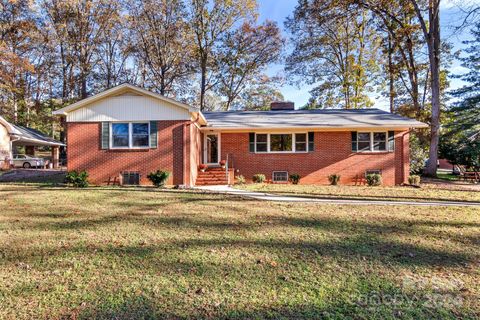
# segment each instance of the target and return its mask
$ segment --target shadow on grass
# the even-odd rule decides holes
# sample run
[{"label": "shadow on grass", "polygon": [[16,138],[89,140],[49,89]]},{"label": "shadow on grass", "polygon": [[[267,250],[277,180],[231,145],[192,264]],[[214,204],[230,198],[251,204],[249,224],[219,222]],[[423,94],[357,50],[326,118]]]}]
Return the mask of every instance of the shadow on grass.
[{"label": "shadow on grass", "polygon": [[[147,293],[115,298],[122,303],[113,303],[111,298],[104,298],[81,309],[64,314],[65,318],[88,319],[213,319],[333,319],[457,319],[457,314],[447,305],[435,305],[429,303],[428,296],[419,295],[415,296],[403,294],[398,287],[380,288],[381,291],[375,291],[373,286],[364,285],[363,287],[358,286],[356,294],[349,294],[326,297],[316,304],[310,301],[287,303],[257,302],[246,305],[237,305],[227,301],[216,304],[212,301],[202,301],[202,296],[191,298],[195,305],[182,301],[173,306],[159,298],[155,299]],[[476,318],[473,313],[468,312],[461,315],[465,318]],[[389,297],[396,297],[398,300],[392,301]],[[388,297],[383,302],[380,297]]]},{"label": "shadow on grass", "polygon": [[[280,195],[293,197],[328,200],[330,199],[339,200],[361,200],[384,201],[402,201],[425,202],[450,202],[467,203],[476,204],[480,205],[480,201],[474,201],[458,199],[449,198],[429,197],[420,197],[398,196],[394,196],[390,195],[386,196],[364,195],[358,195],[354,194],[346,195],[341,194],[339,195],[324,193],[295,193],[284,191],[278,191],[258,191],[260,192],[264,192],[275,195]],[[475,192],[473,191],[466,191],[469,192]],[[463,192],[461,191],[455,191],[458,192]]]},{"label": "shadow on grass", "polygon": [[[159,244],[140,244],[126,245],[115,243],[107,243],[103,245],[79,245],[65,247],[61,246],[44,248],[25,248],[20,252],[11,246],[0,248],[3,258],[0,264],[8,264],[13,262],[42,261],[46,258],[51,259],[73,255],[83,255],[96,254],[121,257],[131,260],[142,259],[138,267],[145,268],[151,260],[151,268],[158,268],[158,262],[151,258],[158,254],[168,253],[181,255],[186,250],[192,250],[196,252],[204,252],[211,249],[241,249],[246,251],[256,249],[273,253],[288,260],[298,258],[300,254],[303,259],[314,261],[319,258],[326,257],[342,258],[346,260],[361,261],[366,259],[388,265],[417,266],[456,266],[468,264],[476,259],[475,254],[469,255],[459,252],[452,252],[441,249],[396,241],[387,239],[374,234],[360,233],[324,241],[314,241],[302,240],[294,241],[271,238],[261,239],[249,239],[241,240],[237,238],[223,237],[217,237],[213,239],[205,239],[201,233],[194,232],[196,228],[192,228],[192,236],[184,240],[178,240],[174,237],[163,241]],[[170,221],[173,227],[172,231],[182,226],[183,220]],[[217,224],[217,228],[233,227],[225,224]],[[232,228],[242,228],[240,225]]]}]

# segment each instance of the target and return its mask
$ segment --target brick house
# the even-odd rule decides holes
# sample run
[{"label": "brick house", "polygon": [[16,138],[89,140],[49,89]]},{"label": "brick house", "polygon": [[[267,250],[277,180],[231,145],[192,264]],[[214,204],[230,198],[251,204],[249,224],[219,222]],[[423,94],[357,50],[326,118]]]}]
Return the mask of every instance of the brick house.
[{"label": "brick house", "polygon": [[[158,169],[171,171],[169,184],[189,186],[204,184],[222,184],[233,183],[234,176],[243,175],[248,181],[256,172],[265,174],[269,182],[286,182],[290,173],[299,173],[302,184],[327,184],[329,174],[341,174],[341,184],[353,184],[360,181],[369,172],[381,173],[385,186],[405,183],[409,174],[409,130],[427,126],[423,123],[376,109],[352,110],[294,110],[293,103],[284,102],[272,103],[271,111],[201,112],[196,108],[128,84],[123,84],[54,112],[66,117],[68,170],[86,170],[89,174],[91,183],[102,184],[117,182],[124,184],[150,184],[146,177],[148,173]],[[208,164],[206,173],[199,170],[199,164]],[[225,162],[226,168],[219,168],[220,161]]]}]

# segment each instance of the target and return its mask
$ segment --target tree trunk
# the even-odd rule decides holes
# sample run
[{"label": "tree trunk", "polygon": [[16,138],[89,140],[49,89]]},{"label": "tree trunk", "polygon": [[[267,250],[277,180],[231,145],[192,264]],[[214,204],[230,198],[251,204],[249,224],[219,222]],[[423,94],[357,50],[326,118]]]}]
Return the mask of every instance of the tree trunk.
[{"label": "tree trunk", "polygon": [[437,169],[438,151],[440,124],[440,22],[438,5],[437,1],[430,0],[429,29],[428,47],[431,77],[432,105],[430,146],[429,153],[429,161],[425,171],[426,174],[430,176],[436,176]]},{"label": "tree trunk", "polygon": [[206,84],[207,62],[205,57],[202,57],[201,66],[201,74],[200,101],[200,111],[204,111]]}]

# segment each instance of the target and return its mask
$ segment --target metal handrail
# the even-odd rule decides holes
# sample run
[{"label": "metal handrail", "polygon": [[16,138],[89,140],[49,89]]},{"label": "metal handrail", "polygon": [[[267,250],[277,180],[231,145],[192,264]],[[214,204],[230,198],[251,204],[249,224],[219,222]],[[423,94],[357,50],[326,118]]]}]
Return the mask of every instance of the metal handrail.
[{"label": "metal handrail", "polygon": [[227,184],[230,185],[229,167],[229,154],[227,153],[226,163],[225,167],[226,171],[226,176]]}]

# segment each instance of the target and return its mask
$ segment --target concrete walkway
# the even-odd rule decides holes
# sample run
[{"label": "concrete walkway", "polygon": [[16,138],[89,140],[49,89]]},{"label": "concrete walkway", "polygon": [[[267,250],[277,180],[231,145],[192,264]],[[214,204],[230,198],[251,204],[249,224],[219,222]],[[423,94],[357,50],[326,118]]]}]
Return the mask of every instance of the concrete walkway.
[{"label": "concrete walkway", "polygon": [[260,200],[286,202],[301,202],[325,204],[361,205],[399,205],[422,206],[451,206],[474,207],[480,207],[480,202],[443,201],[436,201],[420,202],[408,201],[370,200],[354,199],[350,200],[346,199],[324,198],[315,198],[296,196],[282,196],[268,193],[254,192],[236,189],[225,185],[219,186],[199,186],[194,188],[196,189],[216,193],[234,195]]}]

